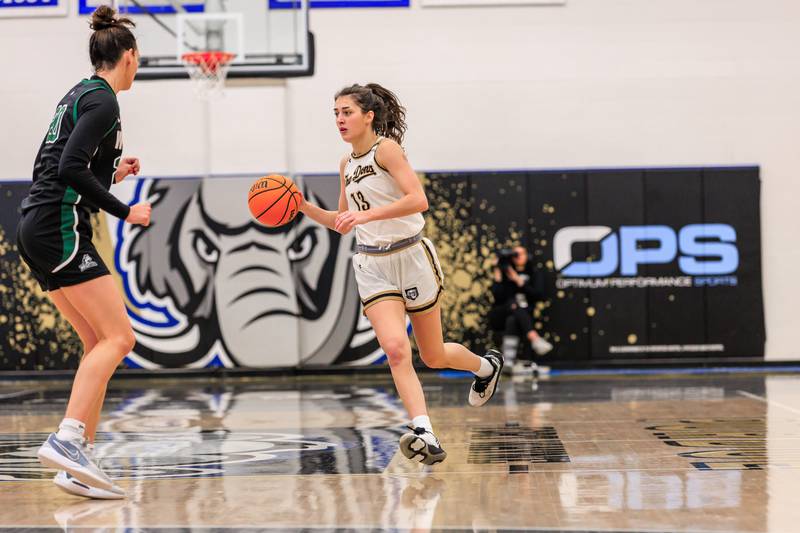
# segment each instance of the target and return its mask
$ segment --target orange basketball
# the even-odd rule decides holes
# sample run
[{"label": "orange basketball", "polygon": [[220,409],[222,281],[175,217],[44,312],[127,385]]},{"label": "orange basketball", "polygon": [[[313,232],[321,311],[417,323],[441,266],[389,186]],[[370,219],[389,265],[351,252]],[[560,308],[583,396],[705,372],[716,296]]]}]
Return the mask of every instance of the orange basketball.
[{"label": "orange basketball", "polygon": [[249,189],[248,196],[248,206],[253,217],[262,224],[271,227],[277,227],[291,222],[299,211],[299,207],[303,197],[301,193],[290,178],[274,174],[258,178]]}]

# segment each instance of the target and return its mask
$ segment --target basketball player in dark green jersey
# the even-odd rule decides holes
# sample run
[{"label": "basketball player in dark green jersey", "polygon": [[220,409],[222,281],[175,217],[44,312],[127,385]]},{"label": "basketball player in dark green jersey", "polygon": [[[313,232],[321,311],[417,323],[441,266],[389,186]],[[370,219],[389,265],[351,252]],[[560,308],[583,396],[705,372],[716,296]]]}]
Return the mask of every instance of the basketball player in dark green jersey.
[{"label": "basketball player in dark green jersey", "polygon": [[22,217],[18,226],[17,239],[21,256],[42,288],[77,332],[84,346],[84,356],[77,371],[65,416],[57,433],[51,434],[37,453],[43,465],[60,470],[54,482],[65,491],[90,498],[118,499],[126,495],[93,461],[93,442],[108,382],[118,365],[134,346],[135,339],[120,292],[92,242],[91,213],[101,210],[133,224],[149,225],[151,208],[146,202],[128,207],[109,192],[110,185],[140,171],[138,158],[122,157],[122,132],[116,93],[131,88],[138,66],[138,51],[136,41],[128,26],[134,26],[130,20],[117,18],[114,9],[102,5],[92,14],[89,52],[96,74],[71,88],[58,105],[35,162],[32,188],[22,203]]}]

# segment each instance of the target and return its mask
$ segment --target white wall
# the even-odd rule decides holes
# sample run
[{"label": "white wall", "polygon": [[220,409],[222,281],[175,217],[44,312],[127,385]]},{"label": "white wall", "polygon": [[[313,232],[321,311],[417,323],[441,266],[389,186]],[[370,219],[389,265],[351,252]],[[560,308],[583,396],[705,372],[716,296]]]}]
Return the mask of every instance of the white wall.
[{"label": "white wall", "polygon": [[[425,9],[416,4],[411,9],[313,10],[310,23],[317,40],[317,73],[313,78],[290,80],[285,86],[235,87],[211,108],[213,173],[261,173],[269,171],[333,172],[344,147],[332,121],[332,94],[350,82],[379,81],[397,92],[409,109],[407,147],[413,163],[419,170],[567,167],[759,164],[762,168],[762,212],[764,279],[769,359],[797,359],[795,309],[800,301],[800,283],[794,266],[800,262],[799,186],[794,174],[800,167],[800,151],[795,146],[800,136],[800,2],[789,0],[568,0],[566,7],[524,7]],[[26,178],[56,101],[70,84],[88,71],[86,22],[73,15],[66,19],[0,19],[0,49],[16,51],[0,56],[0,100],[6,127],[0,129],[3,156],[0,179]],[[142,82],[120,97],[127,147],[143,159],[143,172],[156,175],[183,175],[203,172],[203,110],[184,82]]]}]

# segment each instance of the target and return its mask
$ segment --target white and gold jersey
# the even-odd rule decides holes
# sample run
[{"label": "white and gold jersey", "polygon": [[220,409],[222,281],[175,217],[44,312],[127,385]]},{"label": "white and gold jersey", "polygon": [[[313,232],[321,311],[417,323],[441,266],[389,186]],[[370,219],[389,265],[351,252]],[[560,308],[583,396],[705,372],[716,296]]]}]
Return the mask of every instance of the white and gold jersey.
[{"label": "white and gold jersey", "polygon": [[[388,171],[377,163],[375,155],[379,145],[384,138],[380,137],[368,152],[359,156],[351,154],[344,169],[345,189],[349,211],[363,211],[376,207],[390,204],[402,198],[404,195],[398,184]],[[394,242],[408,238],[420,233],[424,226],[424,218],[420,212],[405,216],[361,224],[355,227],[357,244],[373,246],[386,246]]]}]

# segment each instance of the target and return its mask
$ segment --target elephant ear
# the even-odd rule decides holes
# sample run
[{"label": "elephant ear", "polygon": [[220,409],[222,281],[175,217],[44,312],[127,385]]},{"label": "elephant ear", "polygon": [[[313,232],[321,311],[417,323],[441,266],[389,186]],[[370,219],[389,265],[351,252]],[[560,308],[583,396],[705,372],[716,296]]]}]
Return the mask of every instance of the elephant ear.
[{"label": "elephant ear", "polygon": [[129,258],[136,266],[136,279],[141,293],[149,292],[159,298],[170,297],[179,308],[185,307],[193,295],[188,281],[181,271],[181,261],[178,251],[178,242],[183,216],[201,184],[201,180],[154,180],[150,188],[150,196],[155,198],[152,205],[151,225],[142,228],[134,237],[129,250]]}]

